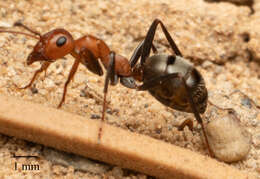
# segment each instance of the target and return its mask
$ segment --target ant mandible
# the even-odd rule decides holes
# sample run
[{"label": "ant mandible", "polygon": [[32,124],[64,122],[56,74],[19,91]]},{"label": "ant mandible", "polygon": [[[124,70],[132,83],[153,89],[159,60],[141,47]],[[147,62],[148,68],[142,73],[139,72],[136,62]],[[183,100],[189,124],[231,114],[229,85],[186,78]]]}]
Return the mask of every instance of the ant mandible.
[{"label": "ant mandible", "polygon": [[[171,108],[189,113],[193,113],[196,119],[202,128],[209,154],[213,157],[213,154],[209,146],[208,140],[200,113],[204,113],[206,110],[208,98],[208,94],[203,77],[195,67],[185,59],[184,59],[182,54],[164,25],[159,19],[155,19],[149,29],[144,40],[138,46],[135,50],[130,60],[130,64],[133,71],[133,78],[143,83],[135,88],[139,90],[148,90],[150,94],[163,104]],[[159,23],[175,55],[159,54],[153,44],[153,40],[155,35],[156,29]],[[181,130],[187,125],[191,130],[193,126],[192,120],[186,120],[180,125],[179,130]],[[150,55],[151,48],[155,54],[151,57]],[[140,63],[137,63],[141,56]]]}]

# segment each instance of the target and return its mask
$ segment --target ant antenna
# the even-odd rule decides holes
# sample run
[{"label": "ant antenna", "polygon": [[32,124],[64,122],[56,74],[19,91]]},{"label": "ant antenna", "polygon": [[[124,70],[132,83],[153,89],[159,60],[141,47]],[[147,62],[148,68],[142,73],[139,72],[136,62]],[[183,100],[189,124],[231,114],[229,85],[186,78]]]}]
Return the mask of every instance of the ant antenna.
[{"label": "ant antenna", "polygon": [[[28,31],[36,35],[29,34],[24,32],[14,31],[8,30],[4,30],[0,29],[0,33],[7,33],[20,34],[28,36],[36,39],[39,40],[41,39],[41,34],[38,32],[33,30],[22,23],[18,21],[16,22],[15,22],[13,26],[17,26],[22,27]],[[4,28],[5,27],[0,27],[0,28]]]},{"label": "ant antenna", "polygon": [[34,35],[32,35],[27,33],[15,31],[5,30],[0,30],[0,33],[10,33],[17,34],[21,34],[34,38],[39,40],[40,38]]},{"label": "ant antenna", "polygon": [[40,36],[41,39],[41,34],[38,32],[33,30],[22,23],[18,21],[16,22],[15,22],[13,26],[17,26],[22,27],[32,33],[36,35]]}]

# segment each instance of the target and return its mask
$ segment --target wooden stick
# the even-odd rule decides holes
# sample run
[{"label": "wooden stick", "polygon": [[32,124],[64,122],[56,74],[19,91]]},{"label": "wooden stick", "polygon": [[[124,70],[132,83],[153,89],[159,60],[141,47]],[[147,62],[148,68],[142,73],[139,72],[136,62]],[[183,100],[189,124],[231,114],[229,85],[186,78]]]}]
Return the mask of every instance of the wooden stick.
[{"label": "wooden stick", "polygon": [[101,124],[100,121],[95,121],[76,115],[52,108],[48,108],[38,104],[34,104],[29,102],[16,99],[12,97],[0,96],[0,132],[4,134],[38,143],[64,151],[70,152],[87,157],[141,172],[150,175],[162,178],[200,179],[204,178],[217,179],[227,179],[234,178],[238,179],[253,178],[249,173],[242,172],[232,167],[205,156],[199,154],[146,136],[130,132],[103,123],[103,134],[100,143],[98,143],[98,131]]}]

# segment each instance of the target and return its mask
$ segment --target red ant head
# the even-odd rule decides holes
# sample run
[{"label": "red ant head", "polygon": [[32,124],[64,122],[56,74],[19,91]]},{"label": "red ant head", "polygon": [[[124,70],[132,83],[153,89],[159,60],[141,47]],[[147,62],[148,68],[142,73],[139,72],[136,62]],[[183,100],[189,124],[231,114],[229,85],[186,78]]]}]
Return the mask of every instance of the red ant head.
[{"label": "red ant head", "polygon": [[68,54],[71,53],[75,46],[75,44],[73,38],[69,32],[63,29],[55,29],[41,36],[39,42],[35,45],[33,50],[30,54],[27,59],[27,64],[29,65],[35,62],[36,61],[47,61],[52,62],[58,59],[63,57]]}]

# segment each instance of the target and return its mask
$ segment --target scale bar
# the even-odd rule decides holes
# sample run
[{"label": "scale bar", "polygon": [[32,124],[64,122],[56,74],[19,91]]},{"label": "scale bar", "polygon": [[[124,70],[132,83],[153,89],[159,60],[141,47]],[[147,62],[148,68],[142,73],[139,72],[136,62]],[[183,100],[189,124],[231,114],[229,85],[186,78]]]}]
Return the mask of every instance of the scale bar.
[{"label": "scale bar", "polygon": [[13,158],[39,158],[39,156],[31,155],[25,155],[27,156],[19,155],[15,155],[14,153]]}]

